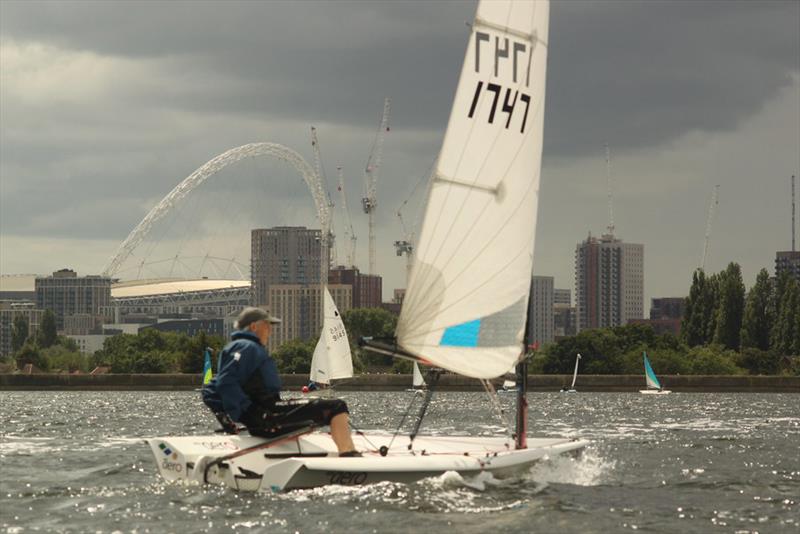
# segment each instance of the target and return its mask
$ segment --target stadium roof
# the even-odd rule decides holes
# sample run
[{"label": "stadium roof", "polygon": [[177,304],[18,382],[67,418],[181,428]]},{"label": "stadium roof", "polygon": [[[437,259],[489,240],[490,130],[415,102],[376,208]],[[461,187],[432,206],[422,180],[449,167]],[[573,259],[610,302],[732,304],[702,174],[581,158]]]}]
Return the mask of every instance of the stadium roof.
[{"label": "stadium roof", "polygon": [[136,281],[117,283],[112,286],[111,294],[112,298],[127,298],[194,292],[228,289],[250,288],[250,281],[242,280],[223,280],[201,279],[199,280],[174,280]]}]

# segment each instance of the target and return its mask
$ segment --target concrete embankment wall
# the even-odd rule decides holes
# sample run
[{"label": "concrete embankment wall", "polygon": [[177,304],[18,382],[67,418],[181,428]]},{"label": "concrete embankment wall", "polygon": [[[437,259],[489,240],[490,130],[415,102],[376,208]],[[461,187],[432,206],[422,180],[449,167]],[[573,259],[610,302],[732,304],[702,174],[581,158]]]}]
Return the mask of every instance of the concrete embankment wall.
[{"label": "concrete embankment wall", "polygon": [[[19,374],[0,374],[0,391],[19,390],[151,390],[158,391],[191,390],[201,387],[200,375],[174,374],[114,374],[92,375],[42,374],[23,375]],[[677,376],[666,375],[659,377],[664,387],[676,392],[757,392],[800,393],[800,377],[778,376],[721,376],[693,375]],[[576,386],[577,390],[583,392],[633,392],[644,388],[644,380],[642,375],[580,375]],[[411,375],[370,374],[358,376],[341,382],[335,388],[341,391],[398,391],[410,387]],[[529,391],[537,392],[556,391],[571,382],[572,375],[529,375]],[[482,385],[476,380],[456,375],[442,375],[436,390],[445,391],[482,391]],[[309,381],[306,375],[281,375],[285,390],[298,390]],[[495,380],[495,384],[498,388],[501,381]]]}]

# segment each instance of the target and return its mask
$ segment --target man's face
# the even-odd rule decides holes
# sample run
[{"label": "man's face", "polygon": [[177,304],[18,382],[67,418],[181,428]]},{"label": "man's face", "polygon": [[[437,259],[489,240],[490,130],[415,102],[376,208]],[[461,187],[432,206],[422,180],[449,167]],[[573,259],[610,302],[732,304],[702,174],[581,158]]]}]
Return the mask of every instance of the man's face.
[{"label": "man's face", "polygon": [[271,325],[268,321],[260,320],[250,325],[250,330],[256,334],[262,344],[262,345],[266,346],[272,329]]}]

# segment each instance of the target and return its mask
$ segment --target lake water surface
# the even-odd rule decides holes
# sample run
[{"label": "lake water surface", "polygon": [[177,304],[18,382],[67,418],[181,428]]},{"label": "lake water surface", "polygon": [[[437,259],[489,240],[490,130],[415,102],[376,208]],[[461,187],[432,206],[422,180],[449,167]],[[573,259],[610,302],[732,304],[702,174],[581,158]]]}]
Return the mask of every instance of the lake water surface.
[{"label": "lake water surface", "polygon": [[[0,531],[15,532],[333,532],[455,532],[459,534],[493,532],[661,532],[800,533],[800,394],[680,394],[650,396],[628,393],[530,394],[530,435],[590,438],[592,444],[579,459],[548,459],[516,478],[499,480],[487,475],[464,479],[453,473],[412,484],[385,483],[361,487],[332,487],[275,494],[238,493],[221,487],[175,486],[162,482],[143,437],[208,433],[216,426],[195,392],[0,392]],[[440,393],[434,397],[421,433],[501,435],[504,430],[483,393]],[[395,430],[413,394],[402,392],[342,392],[358,428]],[[514,395],[501,395],[501,401],[511,410]]]}]

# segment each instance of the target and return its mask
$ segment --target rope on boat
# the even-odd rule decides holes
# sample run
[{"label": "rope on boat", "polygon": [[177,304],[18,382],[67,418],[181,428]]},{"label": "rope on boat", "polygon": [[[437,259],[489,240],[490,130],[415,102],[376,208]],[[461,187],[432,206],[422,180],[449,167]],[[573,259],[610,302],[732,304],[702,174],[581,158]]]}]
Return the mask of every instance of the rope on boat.
[{"label": "rope on boat", "polygon": [[509,420],[505,411],[500,404],[496,391],[493,385],[489,380],[481,379],[480,382],[483,386],[490,400],[493,409],[507,431],[507,437],[513,441],[514,437],[510,420]]}]

